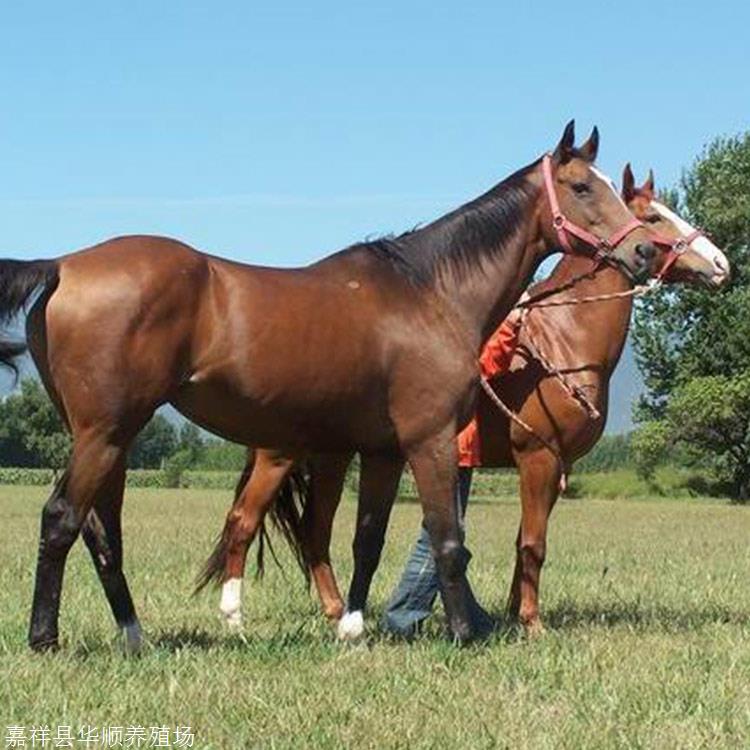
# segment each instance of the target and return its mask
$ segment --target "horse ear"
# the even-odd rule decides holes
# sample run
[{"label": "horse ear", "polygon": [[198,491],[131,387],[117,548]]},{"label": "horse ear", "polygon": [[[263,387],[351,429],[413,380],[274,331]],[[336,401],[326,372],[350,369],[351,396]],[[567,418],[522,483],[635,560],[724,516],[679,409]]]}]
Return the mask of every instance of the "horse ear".
[{"label": "horse ear", "polygon": [[571,119],[567,124],[560,140],[554,151],[553,156],[558,163],[564,163],[570,160],[574,151],[575,137],[575,120]]},{"label": "horse ear", "polygon": [[649,169],[647,178],[642,187],[642,191],[650,193],[653,196],[655,188],[654,174],[652,169]]},{"label": "horse ear", "polygon": [[624,166],[622,181],[622,197],[626,204],[630,202],[635,195],[636,191],[635,184],[635,180],[630,163],[628,163]]},{"label": "horse ear", "polygon": [[579,155],[591,164],[596,160],[599,144],[599,134],[598,129],[595,125],[589,138],[579,149]]}]

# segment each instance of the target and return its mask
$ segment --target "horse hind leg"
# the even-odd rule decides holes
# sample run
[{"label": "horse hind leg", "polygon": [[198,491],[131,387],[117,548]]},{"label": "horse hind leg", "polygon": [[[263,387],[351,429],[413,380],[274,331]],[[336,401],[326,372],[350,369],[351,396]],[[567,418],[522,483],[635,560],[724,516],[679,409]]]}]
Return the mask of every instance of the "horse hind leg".
[{"label": "horse hind leg", "polygon": [[317,457],[311,461],[311,499],[305,506],[302,517],[303,543],[307,563],[316,588],[324,615],[330,620],[338,621],[344,613],[344,606],[330,558],[330,546],[333,522],[341,497],[347,469],[352,457],[349,453],[333,456]]},{"label": "horse hind leg", "polygon": [[100,497],[88,515],[82,529],[82,536],[92,558],[99,578],[116,622],[123,634],[125,651],[130,654],[139,652],[141,645],[141,630],[127,582],[123,570],[121,515],[125,478],[125,465],[123,460],[110,478],[105,496]]},{"label": "horse hind leg", "polygon": [[274,451],[258,450],[250,477],[227,515],[223,532],[212,558],[219,567],[216,573],[222,581],[222,590],[219,608],[230,630],[239,630],[242,626],[242,608],[241,604],[242,582],[248,549],[259,529],[282,484],[294,466],[296,458]]},{"label": "horse hind leg", "polygon": [[89,512],[97,501],[107,502],[107,488],[117,481],[118,473],[124,471],[125,449],[111,440],[107,435],[93,430],[74,436],[73,448],[68,468],[56,485],[43,510],[29,637],[30,646],[35,650],[44,650],[58,647],[58,623],[63,576],[68,553],[77,538]]},{"label": "horse hind leg", "polygon": [[549,517],[559,494],[561,472],[557,458],[546,450],[540,450],[529,456],[522,457],[519,462],[522,516],[516,542],[516,560],[508,607],[510,615],[518,619],[527,634],[532,636],[544,632],[539,610],[539,588],[541,572],[546,556],[546,538]]},{"label": "horse hind leg", "polygon": [[392,506],[396,496],[404,462],[400,456],[364,455],[362,461],[355,537],[353,542],[354,570],[347,600],[347,609],[339,621],[337,631],[338,639],[350,641],[358,639],[364,633],[364,611],[372,580],[379,563]]}]

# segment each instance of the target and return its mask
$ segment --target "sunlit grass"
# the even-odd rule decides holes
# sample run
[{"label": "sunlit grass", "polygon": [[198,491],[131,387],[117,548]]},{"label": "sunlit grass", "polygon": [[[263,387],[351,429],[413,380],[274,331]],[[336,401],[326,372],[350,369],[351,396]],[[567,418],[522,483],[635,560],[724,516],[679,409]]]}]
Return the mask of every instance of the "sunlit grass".
[{"label": "sunlit grass", "polygon": [[[215,592],[192,599],[192,581],[222,523],[230,492],[186,490],[129,490],[125,508],[126,568],[149,643],[141,659],[123,659],[106,604],[84,547],[75,545],[67,573],[61,625],[63,648],[57,655],[31,655],[25,643],[41,503],[46,493],[42,488],[2,487],[0,493],[3,515],[0,554],[0,733],[10,724],[128,725],[191,724],[196,732],[196,748],[389,747],[681,748],[750,746],[750,509],[708,500],[562,501],[553,517],[542,599],[547,635],[529,643],[508,625],[485,645],[457,650],[444,639],[439,614],[419,641],[407,645],[378,636],[376,622],[417,529],[419,510],[415,504],[397,505],[381,568],[372,588],[368,643],[355,647],[340,647],[287,556],[285,574],[270,564],[264,583],[250,582],[244,596],[247,621],[245,639],[227,634],[217,616]],[[507,593],[518,512],[516,501],[479,498],[469,508],[468,537],[474,556],[469,575],[479,596],[493,612],[501,613]],[[336,529],[335,557],[343,584],[348,580],[354,503],[343,502]]]}]

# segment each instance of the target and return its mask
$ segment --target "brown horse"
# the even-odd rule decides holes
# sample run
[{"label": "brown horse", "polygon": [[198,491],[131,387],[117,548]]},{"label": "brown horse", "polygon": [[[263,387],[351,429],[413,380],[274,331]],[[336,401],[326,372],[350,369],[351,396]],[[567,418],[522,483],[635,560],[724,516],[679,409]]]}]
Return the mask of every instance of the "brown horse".
[{"label": "brown horse", "polygon": [[[42,290],[27,318],[27,342],[44,384],[72,433],[72,456],[43,511],[29,642],[37,650],[56,646],[62,580],[67,554],[92,510],[84,535],[114,614],[130,648],[140,644],[140,629],[123,572],[120,521],[127,449],[158,406],[168,402],[199,425],[238,443],[282,448],[290,460],[270,460],[249,482],[239,537],[251,539],[294,459],[306,453],[361,451],[366,476],[379,478],[363,495],[359,540],[369,550],[368,538],[387,512],[381,500],[399,477],[405,456],[414,472],[437,559],[450,629],[459,641],[472,637],[467,612],[468,590],[453,496],[456,462],[455,435],[472,414],[476,395],[476,356],[489,335],[510,310],[541,260],[565,237],[575,251],[589,254],[600,244],[610,260],[637,276],[657,253],[645,228],[636,224],[608,180],[593,168],[598,145],[597,132],[577,150],[571,122],[554,153],[534,162],[477,199],[425,227],[402,236],[354,246],[305,268],[284,270],[244,265],[205,255],[175,240],[141,236],[121,238],[50,261],[0,261],[0,318],[7,319],[19,311],[37,288]],[[0,361],[10,363],[20,347],[12,343],[0,350]]]},{"label": "brown horse", "polygon": [[[566,305],[532,308],[524,316],[518,348],[508,372],[493,380],[492,387],[534,432],[530,432],[501,413],[485,392],[481,392],[477,409],[484,467],[519,467],[522,515],[517,544],[517,560],[508,608],[530,632],[539,629],[538,598],[539,575],[544,559],[547,520],[559,493],[562,466],[557,453],[567,467],[590,450],[599,438],[606,422],[609,382],[624,345],[631,315],[632,295],[589,304],[575,304],[575,300],[626,292],[630,282],[612,267],[599,267],[593,273],[590,259],[566,254],[548,279],[529,289],[531,298],[564,288],[548,300]],[[315,457],[310,465],[311,486],[301,521],[295,522],[292,488],[286,487],[273,510],[308,562],[325,614],[336,619],[343,613],[343,604],[330,563],[329,548],[331,529],[350,455]],[[702,283],[717,288],[728,280],[729,266],[724,253],[654,198],[653,176],[637,190],[629,165],[623,176],[623,198],[635,216],[647,223],[659,244],[668,251],[655,266],[671,282]],[[230,567],[241,554],[234,550],[220,561],[229,569],[220,571],[224,584],[221,607],[230,625],[241,624],[237,567]],[[570,390],[579,389],[598,414],[593,418],[570,394],[567,388],[546,369],[545,359],[560,369]],[[341,637],[356,637],[361,631],[361,614],[349,606],[350,614],[339,627]],[[258,451],[256,473],[261,473],[272,452]],[[253,463],[253,451],[238,487],[238,498]],[[568,284],[582,276],[570,289]]]}]

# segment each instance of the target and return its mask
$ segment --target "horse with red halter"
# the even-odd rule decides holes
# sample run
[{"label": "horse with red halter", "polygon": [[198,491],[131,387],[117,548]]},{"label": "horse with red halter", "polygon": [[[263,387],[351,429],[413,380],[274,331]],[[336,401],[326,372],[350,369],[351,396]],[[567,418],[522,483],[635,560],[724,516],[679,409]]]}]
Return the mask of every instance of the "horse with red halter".
[{"label": "horse with red halter", "polygon": [[[610,378],[618,361],[627,336],[634,294],[630,280],[611,265],[572,254],[565,254],[548,279],[533,286],[523,306],[518,346],[509,370],[491,381],[496,397],[480,392],[477,412],[478,434],[482,467],[517,467],[520,475],[522,518],[517,545],[517,561],[508,607],[530,632],[539,628],[538,581],[544,558],[547,519],[560,491],[560,479],[574,461],[589,452],[601,435],[606,419]],[[310,483],[301,520],[297,518],[293,488],[285,485],[272,513],[314,579],[324,612],[333,620],[342,617],[344,607],[330,563],[329,550],[331,528],[351,454],[313,457],[310,466]],[[727,281],[730,267],[722,252],[654,197],[653,176],[637,189],[629,165],[623,176],[623,199],[636,217],[647,224],[660,251],[652,266],[656,279],[673,282],[700,283],[717,288]],[[219,574],[225,582],[221,607],[231,626],[241,623],[235,563],[244,552],[227,546],[214,557],[206,573]],[[356,637],[362,630],[361,610],[350,607],[350,615],[339,624],[341,637]],[[238,498],[255,460],[258,474],[275,453],[258,450],[256,459],[252,454],[238,486]],[[513,419],[496,408],[498,395],[516,415]],[[230,520],[241,508],[241,502],[230,513]]]},{"label": "horse with red halter", "polygon": [[[127,450],[138,432],[160,405],[168,402],[197,424],[234,442],[283,449],[285,459],[266,462],[266,471],[250,478],[245,495],[245,514],[234,530],[240,539],[251,539],[295,460],[308,453],[361,452],[365,479],[357,544],[363,550],[358,575],[371,575],[373,535],[380,535],[389,510],[380,500],[394,488],[406,457],[415,475],[438,566],[450,630],[461,642],[472,637],[467,611],[469,595],[453,493],[456,470],[455,435],[472,414],[476,395],[476,358],[487,338],[506,316],[542,259],[556,248],[560,230],[569,233],[572,251],[600,254],[632,275],[638,275],[657,253],[648,234],[593,165],[598,146],[598,132],[576,149],[572,122],[554,151],[515,173],[487,193],[425,227],[398,237],[355,245],[304,268],[285,270],[241,264],[210,256],[172,239],[142,236],[119,238],[51,261],[0,261],[0,320],[18,313],[36,290],[41,290],[27,317],[27,341],[43,383],[72,434],[72,455],[43,512],[29,639],[32,649],[56,647],[62,581],[68,552],[86,522],[84,536],[117,623],[124,630],[128,649],[140,646],[140,628],[122,568],[121,511]],[[21,347],[7,342],[0,346],[0,362],[11,363]]]}]

